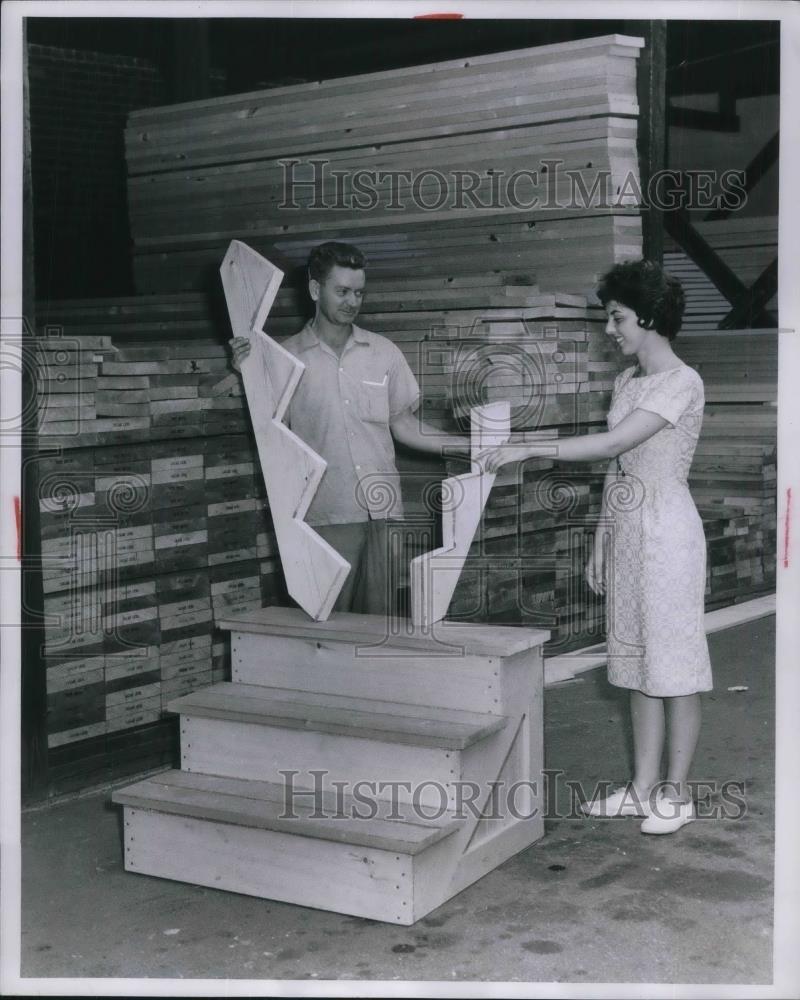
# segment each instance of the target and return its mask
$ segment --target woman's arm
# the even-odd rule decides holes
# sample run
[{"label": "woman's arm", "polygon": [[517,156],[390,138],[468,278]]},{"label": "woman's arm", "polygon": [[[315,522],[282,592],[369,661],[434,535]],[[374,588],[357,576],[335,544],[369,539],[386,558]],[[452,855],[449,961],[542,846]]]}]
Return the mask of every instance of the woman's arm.
[{"label": "woman's arm", "polygon": [[501,466],[510,462],[517,462],[536,457],[553,457],[562,461],[593,462],[611,459],[643,442],[668,425],[667,419],[649,411],[637,408],[611,430],[595,434],[583,435],[549,441],[544,443],[509,444],[481,452],[477,458],[489,472],[496,472]]},{"label": "woman's arm", "polygon": [[608,545],[606,526],[608,506],[608,495],[616,480],[616,460],[612,459],[608,464],[604,478],[600,515],[595,530],[593,542],[593,549],[585,570],[588,585],[597,595],[605,595],[605,570]]}]

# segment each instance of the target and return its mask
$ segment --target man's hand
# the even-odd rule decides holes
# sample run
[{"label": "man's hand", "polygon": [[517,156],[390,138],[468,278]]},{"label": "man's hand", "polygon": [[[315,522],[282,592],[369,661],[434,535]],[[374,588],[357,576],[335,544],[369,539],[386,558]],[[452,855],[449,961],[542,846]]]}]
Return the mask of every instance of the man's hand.
[{"label": "man's hand", "polygon": [[228,340],[232,350],[232,366],[236,371],[240,371],[242,362],[249,356],[251,349],[251,344],[249,338],[243,337],[235,337]]},{"label": "man's hand", "polygon": [[442,457],[457,457],[449,455],[450,451],[462,453],[468,460],[471,445],[470,438],[463,435],[450,435],[422,420],[417,412],[407,409],[390,421],[390,430],[395,440],[408,447]]},{"label": "man's hand", "polygon": [[600,544],[596,544],[585,568],[585,576],[587,584],[594,593],[599,596],[605,595],[605,555],[603,546]]}]

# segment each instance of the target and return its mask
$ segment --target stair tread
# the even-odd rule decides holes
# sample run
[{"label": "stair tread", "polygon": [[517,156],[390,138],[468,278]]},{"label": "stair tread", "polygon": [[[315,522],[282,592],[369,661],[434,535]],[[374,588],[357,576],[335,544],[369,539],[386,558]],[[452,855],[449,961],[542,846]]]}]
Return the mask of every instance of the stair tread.
[{"label": "stair tread", "polygon": [[[195,772],[171,770],[113,791],[112,800],[127,807],[147,809],[215,821],[414,855],[455,832],[461,826],[461,821],[448,812],[438,818],[427,817],[407,804],[374,798],[356,800],[350,795],[335,796],[333,792],[326,792],[316,799],[296,788],[291,805],[292,815],[286,816],[286,793],[283,784],[223,777]],[[376,816],[365,817],[374,807]]]},{"label": "stair tread", "polygon": [[377,700],[223,681],[213,686],[197,690],[169,702],[168,709],[181,714],[328,733],[420,746],[462,750],[505,727],[506,716]]},{"label": "stair tread", "polygon": [[300,609],[272,606],[223,616],[217,623],[218,627],[234,631],[298,637],[305,639],[342,642],[370,647],[406,648],[429,651],[433,656],[484,655],[496,657],[509,656],[541,645],[550,638],[550,631],[539,628],[484,624],[462,624],[440,621],[431,630],[413,629],[410,621],[402,623],[408,628],[388,636],[385,616],[339,612],[334,612],[326,621],[314,622]]}]

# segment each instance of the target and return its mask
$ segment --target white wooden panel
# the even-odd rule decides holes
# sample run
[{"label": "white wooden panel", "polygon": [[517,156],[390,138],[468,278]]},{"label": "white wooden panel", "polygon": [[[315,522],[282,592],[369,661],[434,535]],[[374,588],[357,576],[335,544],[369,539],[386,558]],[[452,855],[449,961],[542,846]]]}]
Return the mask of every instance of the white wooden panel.
[{"label": "white wooden panel", "polygon": [[381,811],[372,819],[361,818],[364,811],[361,803],[351,797],[315,795],[293,803],[292,810],[286,810],[285,791],[283,785],[173,770],[143,780],[113,793],[112,800],[128,807],[233,824],[412,855],[420,852],[456,830],[459,824],[447,815],[436,819],[426,819],[411,807],[388,801],[380,802]]},{"label": "white wooden panel", "polygon": [[426,630],[445,617],[496,475],[482,471],[474,460],[479,451],[505,443],[510,436],[510,403],[498,402],[471,409],[471,445],[473,472],[445,479],[442,484],[442,546],[410,561],[412,619],[415,626]]},{"label": "white wooden panel", "polygon": [[462,750],[506,726],[504,716],[455,710],[451,708],[424,706],[367,698],[325,694],[316,692],[300,693],[291,689],[221,682],[215,686],[196,691],[170,703],[169,710],[191,717],[215,718],[232,723],[260,724],[270,727],[309,731],[415,746]]},{"label": "white wooden panel", "polygon": [[230,891],[401,924],[411,924],[413,881],[409,856],[369,848],[341,845],[322,840],[137,809],[125,809],[125,864],[126,870]]},{"label": "white wooden panel", "polygon": [[442,655],[473,655],[506,656],[541,645],[550,638],[550,632],[545,629],[485,624],[460,624],[439,621],[433,629],[418,629],[407,619],[387,621],[386,616],[334,611],[329,620],[313,623],[297,608],[271,606],[219,618],[217,626],[236,632],[245,632],[267,636],[281,635],[347,644],[357,649],[357,655],[393,656],[396,650],[414,651],[419,655],[427,654],[437,658]]},{"label": "white wooden panel", "polygon": [[350,568],[349,563],[303,520],[326,468],[326,463],[283,423],[285,412],[304,370],[304,365],[263,332],[262,328],[284,274],[245,244],[235,240],[230,245],[221,267],[221,274],[234,335],[249,338],[252,350],[240,367],[288,591],[301,607],[315,620],[324,620],[329,615]]},{"label": "white wooden panel", "polygon": [[308,731],[302,731],[184,716],[181,720],[181,767],[185,770],[260,781],[283,782],[281,771],[297,771],[292,780],[295,787],[313,788],[315,780],[311,771],[325,771],[321,784],[322,789],[333,789],[332,781],[344,781],[346,792],[357,795],[356,782],[375,782],[375,793],[370,785],[361,786],[364,797],[392,798],[391,789],[377,790],[378,782],[410,782],[410,789],[396,788],[397,801],[413,803],[414,797],[431,809],[452,808],[453,782],[460,775],[460,753]]},{"label": "white wooden panel", "polygon": [[310,638],[273,637],[233,632],[232,637],[232,681],[241,683],[292,688],[298,691],[309,691],[376,698],[428,706],[439,706],[470,711],[498,713],[497,675],[501,664],[500,658],[487,656],[410,654],[408,650],[399,650],[393,655],[376,656],[360,655],[353,646]]},{"label": "white wooden panel", "polygon": [[[516,854],[532,845],[544,836],[544,822],[542,816],[528,821],[520,821],[498,833],[495,837],[481,842],[473,849],[464,854],[458,864],[448,889],[448,898],[456,894]],[[424,854],[419,857],[422,871],[424,870],[425,858]]]}]

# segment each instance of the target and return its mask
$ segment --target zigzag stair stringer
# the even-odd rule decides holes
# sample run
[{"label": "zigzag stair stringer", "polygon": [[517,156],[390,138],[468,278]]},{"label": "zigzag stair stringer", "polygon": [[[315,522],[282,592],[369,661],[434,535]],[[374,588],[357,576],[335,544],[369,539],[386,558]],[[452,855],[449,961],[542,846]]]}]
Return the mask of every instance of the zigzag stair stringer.
[{"label": "zigzag stair stringer", "polygon": [[326,468],[326,462],[282,422],[306,366],[266,334],[262,330],[283,277],[283,272],[242,242],[233,240],[220,268],[233,334],[251,340],[251,352],[241,365],[241,373],[289,595],[315,620],[326,620],[350,570],[350,564],[303,520]]},{"label": "zigzag stair stringer", "polygon": [[412,620],[414,627],[427,631],[445,616],[496,476],[481,470],[475,459],[480,450],[504,444],[510,436],[510,405],[506,400],[472,408],[471,413],[471,453],[473,469],[470,473],[445,479],[442,484],[442,547],[412,559],[410,566]]}]

